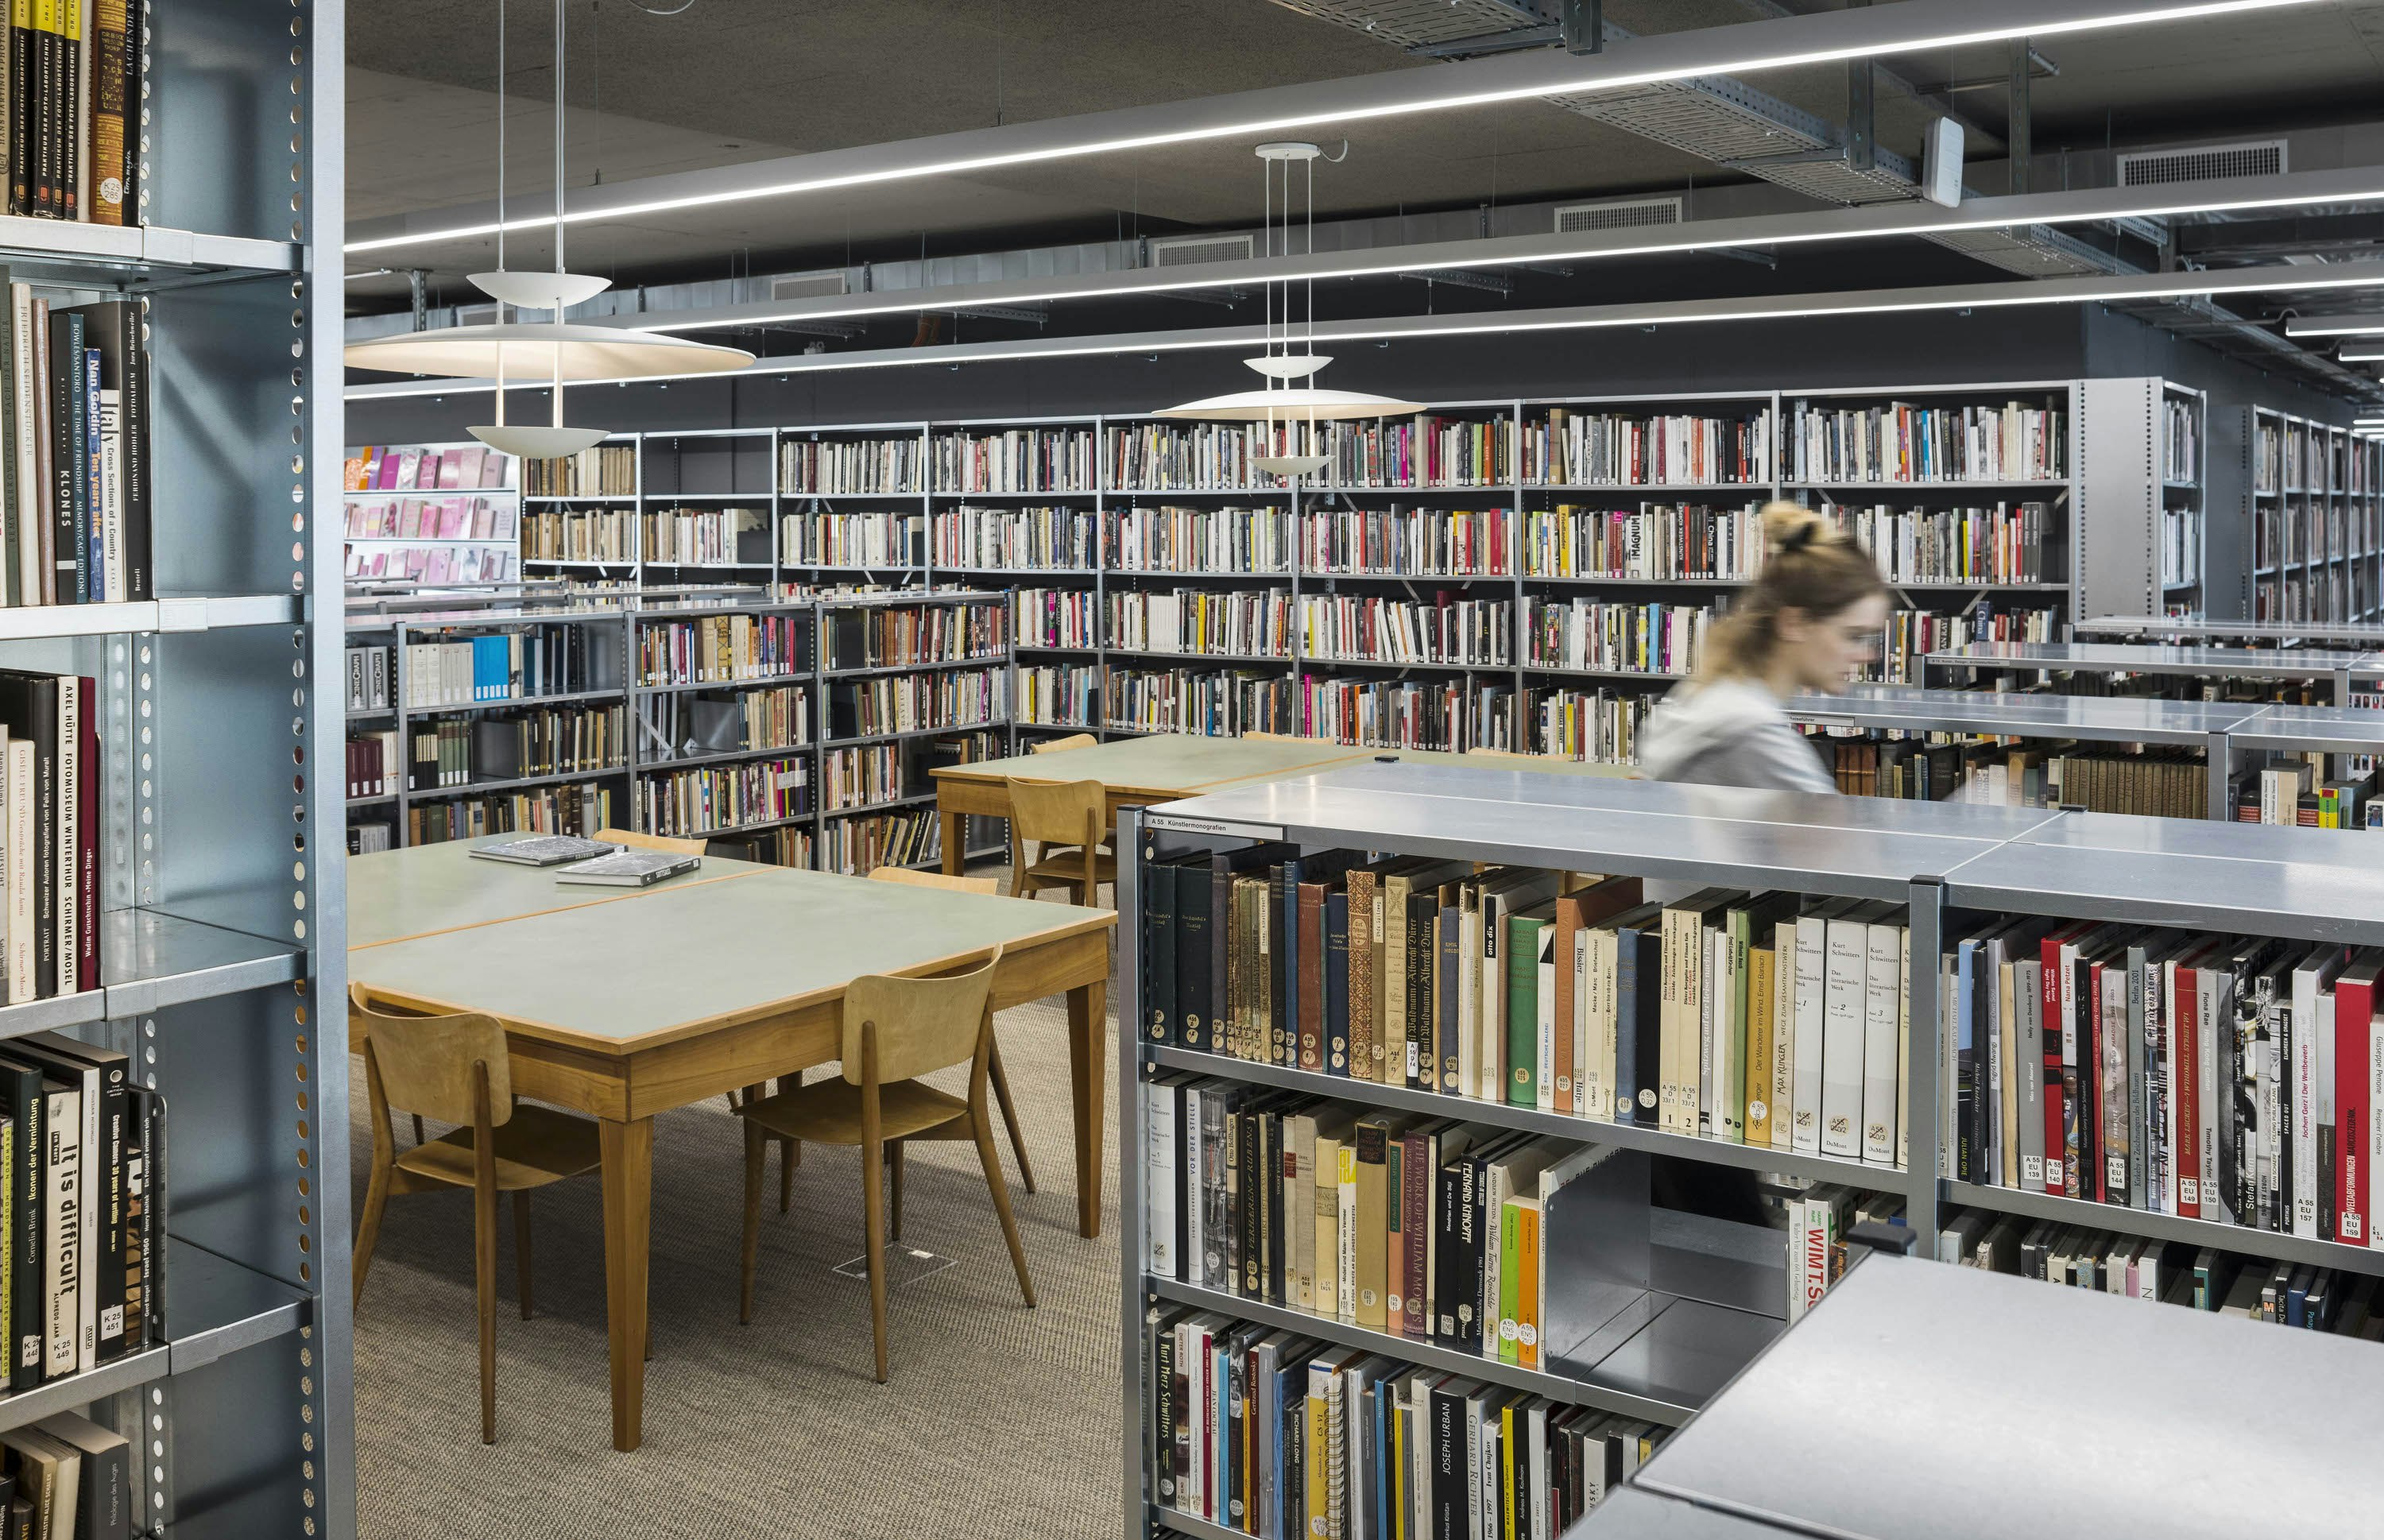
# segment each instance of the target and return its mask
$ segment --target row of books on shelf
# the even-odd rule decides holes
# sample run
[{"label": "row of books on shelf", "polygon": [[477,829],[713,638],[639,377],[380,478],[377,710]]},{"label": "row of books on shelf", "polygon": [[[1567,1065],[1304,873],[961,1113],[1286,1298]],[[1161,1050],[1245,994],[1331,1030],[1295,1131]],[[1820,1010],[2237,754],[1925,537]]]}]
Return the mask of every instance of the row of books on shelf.
[{"label": "row of books on shelf", "polygon": [[1510,667],[1514,657],[1514,607],[1506,600],[1472,600],[1445,590],[1428,599],[1408,600],[1347,593],[1301,595],[1296,604],[1296,631],[1304,655],[1311,658],[1386,663],[1426,663],[1461,666]]},{"label": "row of books on shelf", "polygon": [[152,536],[151,384],[146,302],[133,298],[68,307],[34,296],[30,284],[10,280],[0,267],[11,303],[8,323],[0,340],[0,602],[19,605],[138,601],[154,597]]},{"label": "row of books on shelf", "polygon": [[433,721],[406,728],[352,732],[346,743],[350,798],[393,796],[402,789],[416,792],[551,775],[605,772],[625,766],[628,751],[626,710],[622,705],[585,704]]},{"label": "row of books on shelf", "polygon": [[677,770],[638,777],[634,789],[641,828],[658,835],[679,838],[699,837],[745,825],[765,823],[803,816],[812,811],[810,756],[790,754],[770,759]]},{"label": "row of books on shelf", "polygon": [[900,743],[882,743],[827,750],[822,755],[821,782],[822,807],[829,812],[870,806],[904,798],[909,781],[905,770],[910,759]]},{"label": "row of books on shelf", "polygon": [[528,510],[522,518],[521,554],[526,560],[601,564],[631,564],[638,559],[638,515],[634,510],[621,506],[586,509],[545,508]]},{"label": "row of books on shelf", "polygon": [[811,694],[805,686],[791,685],[738,690],[663,693],[640,699],[639,744],[643,757],[654,763],[674,758],[805,746],[812,740]]},{"label": "row of books on shelf", "polygon": [[1312,1535],[1347,1540],[1558,1540],[1652,1454],[1668,1429],[1403,1361],[1397,1352],[1346,1348],[1211,1311],[1173,1308],[1156,1314],[1146,1337],[1145,1464],[1154,1502],[1235,1533],[1282,1540]]},{"label": "row of books on shelf", "polygon": [[2066,414],[2059,409],[2015,400],[2003,405],[1930,407],[1896,402],[1879,405],[1832,408],[1801,399],[1793,403],[1782,429],[1787,481],[1809,484],[1886,482],[2005,481],[2057,479],[2066,476]]},{"label": "row of books on shelf", "polygon": [[1152,422],[1107,428],[1101,466],[1104,488],[1149,491],[1228,490],[1275,485],[1279,478],[1257,469],[1255,461],[1263,456],[1305,453],[1305,425],[1298,422],[1180,425]]},{"label": "row of books on shelf", "polygon": [[[569,834],[590,838],[602,828],[624,826],[614,815],[615,781],[602,780],[439,800],[407,806],[404,813],[405,845],[416,846],[510,832]],[[347,832],[350,853],[366,853],[393,848],[397,826],[394,817],[367,815],[352,817]]]},{"label": "row of books on shelf", "polygon": [[1873,555],[1883,577],[1892,582],[1976,582],[2029,583],[2067,580],[2067,563],[2052,535],[2052,511],[2043,502],[1979,507],[1904,511],[1885,506],[1832,506],[1830,511],[1836,525]]},{"label": "row of books on shelf", "polygon": [[1956,1094],[1946,1099],[1948,1174],[1961,1180],[2364,1247],[2374,1246],[2374,1161],[2384,1142],[2378,1091],[2384,1087],[2384,1027],[2377,1021],[2376,984],[2384,958],[2344,947],[2093,922],[2018,917],[1974,923],[1941,959],[1944,1051]]},{"label": "row of books on shelf", "polygon": [[1356,851],[1301,855],[1296,847],[1270,843],[1237,851],[1145,863],[1143,1030],[1153,1042],[1339,1076],[1893,1167],[1902,1161],[1901,1046],[1907,1030],[1905,918],[1898,905],[1709,888],[1668,905],[1643,901],[1639,881],[1403,857],[1371,863]]},{"label": "row of books on shelf", "polygon": [[771,679],[810,671],[809,620],[800,612],[770,614],[726,614],[677,619],[640,619],[636,625],[635,641],[637,677],[647,686]]},{"label": "row of books on shelf", "polygon": [[455,496],[445,498],[352,499],[346,503],[345,534],[349,539],[463,540],[511,541],[515,538],[517,507],[511,500]]},{"label": "row of books on shelf", "polygon": [[933,435],[927,463],[937,490],[964,492],[1019,492],[1093,487],[1098,453],[1090,428],[1018,428],[973,433],[950,432]]},{"label": "row of books on shelf", "polygon": [[1769,482],[1773,475],[1768,412],[1732,417],[1682,414],[1642,415],[1556,407],[1523,424],[1521,473],[1525,483],[1662,485]]},{"label": "row of books on shelf", "polygon": [[932,807],[826,821],[821,827],[819,848],[821,870],[863,875],[880,866],[915,866],[936,862],[940,856],[940,820]]},{"label": "row of books on shelf", "polygon": [[903,436],[855,439],[804,440],[782,439],[779,447],[779,486],[784,492],[813,495],[917,494],[925,487],[925,445],[921,433]]},{"label": "row of books on shelf", "polygon": [[349,580],[402,580],[434,585],[453,583],[479,584],[516,581],[520,577],[519,553],[505,544],[349,545],[344,552],[343,571]]},{"label": "row of books on shelf", "polygon": [[831,609],[825,618],[826,665],[828,669],[903,666],[927,663],[1000,659],[1009,649],[1005,605],[990,594],[984,602],[920,605],[852,606]]},{"label": "row of books on shelf", "polygon": [[766,508],[677,507],[645,512],[641,517],[643,560],[650,565],[747,565],[767,567],[773,563],[770,515]]},{"label": "row of books on shelf", "polygon": [[[404,649],[403,704],[409,711],[528,699],[619,686],[618,652],[605,636],[569,623],[545,623],[445,641],[414,640]],[[386,710],[396,702],[397,655],[392,646],[366,644],[345,649],[348,711]]]},{"label": "row of books on shelf", "polygon": [[1615,602],[1585,599],[1554,600],[1529,594],[1523,600],[1522,628],[1525,640],[1525,662],[1533,666],[1682,677],[1694,671],[1719,608],[1694,604]]},{"label": "row of books on shelf", "polygon": [[7,111],[0,116],[8,175],[6,214],[115,226],[143,223],[141,206],[145,192],[142,105],[148,90],[145,12],[101,0],[53,0],[16,10],[6,30],[4,64],[10,85]]},{"label": "row of books on shelf", "polygon": [[2201,480],[2203,414],[2200,402],[2168,397],[2162,404],[2162,464],[2165,481],[2184,484],[2197,483]]},{"label": "row of books on shelf", "polygon": [[1512,572],[1514,556],[1510,517],[1504,508],[1481,511],[1394,507],[1372,509],[1351,507],[1303,511],[1299,525],[1298,564],[1302,571],[1320,574],[1377,574],[1409,576],[1496,576]]},{"label": "row of books on shelf", "polygon": [[2244,1259],[2218,1248],[2148,1239],[2087,1224],[2067,1224],[1962,1210],[1951,1213],[1940,1231],[1940,1258],[1961,1265],[2126,1298],[2375,1341],[2384,1341],[2384,1304],[2375,1276],[2313,1265]]},{"label": "row of books on shelf", "polygon": [[1764,549],[1757,503],[1734,508],[1693,504],[1643,504],[1635,509],[1599,509],[1566,504],[1524,513],[1521,543],[1525,576],[1596,578],[1633,580],[1752,578],[1759,570]]},{"label": "row of books on shelf", "polygon": [[74,1412],[59,1412],[0,1434],[0,1454],[5,1454],[7,1469],[0,1477],[0,1515],[5,1515],[6,1540],[125,1540],[146,1532],[135,1514],[134,1478],[137,1455],[126,1436]]},{"label": "row of books on shelf", "polygon": [[2161,577],[2165,589],[2201,582],[2204,571],[2204,515],[2200,509],[2169,508],[2162,510],[2160,534],[2160,558]]},{"label": "row of books on shelf", "polygon": [[523,462],[523,491],[529,496],[627,496],[638,492],[637,450],[634,445],[599,444],[565,457]]},{"label": "row of books on shelf", "polygon": [[1289,513],[1282,508],[1194,507],[1147,505],[1117,511],[1106,523],[1105,566],[1113,571],[1246,573],[1288,572],[1294,549]]},{"label": "row of books on shelf", "polygon": [[984,670],[957,670],[830,681],[827,698],[829,739],[988,726],[1007,721],[1011,713],[1008,671],[990,667]]},{"label": "row of books on shelf", "polygon": [[365,446],[347,454],[343,463],[343,490],[350,491],[503,489],[510,484],[513,467],[512,456],[478,443],[443,446]]},{"label": "row of books on shelf", "polygon": [[[963,506],[937,511],[928,522],[916,515],[887,515],[906,518],[905,530],[913,534],[924,527],[931,532],[924,544],[913,538],[900,548],[939,567],[1085,570],[1096,565],[1100,549],[1099,515],[1089,508],[1063,506],[997,508]],[[822,546],[827,543],[824,537],[814,536]]]}]

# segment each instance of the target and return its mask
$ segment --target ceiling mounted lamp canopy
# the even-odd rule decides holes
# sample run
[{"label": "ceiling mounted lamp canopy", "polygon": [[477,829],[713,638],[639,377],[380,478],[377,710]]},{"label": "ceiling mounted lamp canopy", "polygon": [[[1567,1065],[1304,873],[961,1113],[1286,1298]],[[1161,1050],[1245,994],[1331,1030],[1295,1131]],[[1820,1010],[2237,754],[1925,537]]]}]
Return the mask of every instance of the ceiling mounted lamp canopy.
[{"label": "ceiling mounted lamp canopy", "polygon": [[[609,436],[610,429],[565,425],[563,388],[566,382],[677,377],[739,370],[754,362],[751,352],[661,334],[566,322],[565,312],[611,287],[609,279],[565,270],[565,0],[556,0],[554,28],[555,218],[553,271],[512,271],[504,266],[504,230],[497,229],[497,269],[471,275],[471,281],[499,304],[495,323],[427,329],[348,345],[342,358],[347,366],[496,381],[494,424],[470,427],[473,437],[499,451],[527,459],[556,459],[590,447]],[[504,386],[514,380],[546,380],[553,390],[551,424],[506,424]],[[504,6],[498,6],[498,180],[500,205],[504,198]],[[551,321],[536,323],[504,319],[505,307],[551,311]]]},{"label": "ceiling mounted lamp canopy", "polygon": [[[1262,380],[1259,387],[1188,402],[1154,414],[1169,420],[1248,421],[1263,433],[1272,452],[1252,457],[1253,467],[1266,474],[1293,478],[1324,469],[1331,456],[1315,453],[1319,422],[1362,419],[1420,411],[1419,403],[1304,383],[1333,360],[1313,351],[1313,283],[1304,285],[1304,329],[1296,349],[1289,279],[1265,283],[1265,333],[1261,355],[1243,360]],[[1321,153],[1316,144],[1301,142],[1273,142],[1258,146],[1264,179],[1263,231],[1266,257],[1290,256],[1291,169],[1295,162],[1304,168],[1304,251],[1313,249],[1313,164]],[[1283,172],[1280,205],[1275,193],[1277,168]]]}]

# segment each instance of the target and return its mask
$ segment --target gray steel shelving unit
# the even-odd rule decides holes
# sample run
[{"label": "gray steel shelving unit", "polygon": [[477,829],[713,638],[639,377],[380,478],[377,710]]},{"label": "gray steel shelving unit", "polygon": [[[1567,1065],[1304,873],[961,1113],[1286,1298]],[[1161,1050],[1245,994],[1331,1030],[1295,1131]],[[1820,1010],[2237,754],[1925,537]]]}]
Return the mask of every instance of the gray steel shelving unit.
[{"label": "gray steel shelving unit", "polygon": [[0,216],[0,264],[55,304],[134,299],[145,305],[154,400],[147,448],[169,471],[154,489],[153,601],[0,609],[0,652],[10,667],[92,677],[98,721],[99,988],[0,1009],[0,1038],[55,1029],[123,1051],[171,1109],[148,1340],[117,1360],[0,1400],[0,1431],[81,1408],[130,1438],[134,1532],[206,1540],[354,1534],[343,882],[339,858],[341,628],[320,607],[341,593],[343,8],[338,0],[178,0],[135,11],[143,90],[136,113],[140,201],[122,228]]},{"label": "gray steel shelving unit", "polygon": [[2163,675],[2199,677],[2297,680],[2329,679],[2338,705],[2348,704],[2354,680],[2384,678],[2384,652],[2311,649],[2244,649],[2093,642],[1984,643],[1927,654],[1926,670],[1965,669],[1980,672],[2048,674],[2062,672]]},{"label": "gray steel shelving unit", "polygon": [[[625,709],[628,759],[606,767],[412,790],[404,786],[402,764],[395,792],[346,799],[348,809],[369,813],[386,807],[394,820],[393,845],[406,843],[408,813],[415,805],[508,790],[604,781],[627,801],[615,805],[615,820],[642,830],[647,822],[635,782],[654,773],[792,755],[806,761],[808,805],[801,815],[704,831],[709,838],[800,826],[811,842],[807,864],[820,865],[826,821],[918,804],[931,792],[865,807],[826,811],[821,805],[826,755],[838,748],[982,732],[1007,735],[1007,713],[987,722],[830,739],[827,687],[832,681],[992,667],[1008,675],[1008,651],[991,658],[841,668],[829,666],[818,640],[824,616],[851,608],[1002,603],[1000,594],[977,590],[908,591],[830,598],[771,599],[758,588],[729,594],[712,587],[646,589],[592,590],[568,596],[602,607],[521,609],[512,596],[429,596],[391,607],[398,614],[350,614],[346,627],[349,639],[392,648],[391,708],[349,711],[346,720],[369,728],[388,725],[403,742],[416,721],[562,704],[621,703]],[[609,633],[600,645],[616,682],[601,688],[551,695],[416,706],[407,704],[410,648],[444,633],[485,634],[527,627],[568,624]],[[638,634],[649,627],[733,615],[788,615],[800,620],[804,667],[792,673],[739,678],[648,682],[638,670]],[[802,739],[790,745],[676,756],[654,734],[645,707],[659,698],[693,692],[732,692],[788,685],[806,687],[808,714]],[[972,859],[1002,853],[1000,845],[979,844],[967,852]],[[907,863],[925,867],[939,860],[939,851]]]},{"label": "gray steel shelving unit", "polygon": [[2258,621],[2354,624],[2384,618],[2384,514],[2379,514],[2379,472],[2384,472],[2384,451],[2373,441],[2353,437],[2347,428],[2259,406],[2243,407],[2246,520],[2253,533],[2245,594],[2247,615]]},{"label": "gray steel shelving unit", "polygon": [[[1120,813],[1121,1019],[1142,1023],[1139,897],[1145,861],[1268,840],[1638,876],[1651,880],[1890,900],[1907,905],[1913,957],[1937,956],[1949,921],[1966,914],[2036,913],[2384,945],[2384,875],[2352,844],[2300,830],[1934,802],[1882,801],[1433,765],[1371,764]],[[1776,1318],[1655,1290],[1577,1342],[1549,1331],[1550,1369],[1528,1373],[1439,1348],[1149,1274],[1142,1234],[1148,1163],[1133,1161],[1121,1196],[1124,1534],[1226,1533],[1152,1504],[1143,1470],[1148,1330],[1164,1308],[1202,1308],[1636,1418],[1680,1423],[1780,1333]],[[1422,1112],[1628,1149],[1842,1183],[1900,1196],[1927,1256],[1948,1207],[1971,1207],[2384,1276],[2384,1251],[1951,1179],[1943,1112],[1952,1099],[1934,1049],[1906,1056],[1909,1161],[1899,1166],[1779,1151],[1154,1046],[1138,1031],[1118,1089],[1120,1148],[1141,1149],[1144,1082],[1181,1069],[1372,1107]],[[1915,966],[1906,979],[1911,1021],[1938,1022],[1938,970]],[[1613,1285],[1567,1268],[1562,1290],[1591,1288],[1611,1309]],[[1549,1321],[1567,1310],[1552,1280]]]}]

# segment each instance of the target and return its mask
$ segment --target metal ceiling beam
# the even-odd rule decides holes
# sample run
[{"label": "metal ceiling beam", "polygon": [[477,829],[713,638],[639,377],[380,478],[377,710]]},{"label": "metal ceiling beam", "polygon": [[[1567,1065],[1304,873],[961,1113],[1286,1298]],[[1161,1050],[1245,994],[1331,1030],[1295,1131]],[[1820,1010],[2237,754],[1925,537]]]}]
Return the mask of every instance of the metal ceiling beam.
[{"label": "metal ceiling beam", "polygon": [[[1322,346],[1373,341],[1455,339],[1494,333],[1540,332],[2010,308],[2100,303],[2117,305],[2254,293],[2384,293],[2384,259],[2330,266],[1992,281],[1951,285],[1413,317],[1359,318],[1316,322],[1312,340]],[[887,366],[1010,361],[1258,347],[1267,336],[1264,327],[1244,325],[1223,328],[903,348],[761,360],[740,371],[699,377],[716,379]],[[486,381],[436,380],[354,386],[345,392],[349,401],[486,391]]]},{"label": "metal ceiling beam", "polygon": [[[599,224],[695,206],[786,197],[811,192],[1192,142],[1252,138],[1310,127],[1552,96],[1581,97],[1647,84],[2002,41],[2315,3],[2311,0],[2003,0],[1984,9],[1971,0],[1902,0],[1894,5],[1821,12],[1639,38],[1594,55],[1540,51],[1015,124],[623,181],[578,191],[568,224]],[[346,250],[359,252],[493,234],[501,217],[493,200],[353,222]],[[507,230],[550,228],[554,216],[534,211],[527,195],[503,211]]]},{"label": "metal ceiling beam", "polygon": [[1161,268],[1146,268],[724,305],[697,311],[639,313],[594,320],[592,324],[652,329],[693,329],[756,324],[781,318],[826,318],[950,309],[964,305],[1036,304],[1257,287],[1266,282],[1394,274],[1404,271],[1574,262],[1708,251],[1998,230],[2016,226],[2075,224],[2172,215],[2185,209],[2309,206],[2384,198],[2384,166],[2121,188],[2081,189],[1971,200],[1956,208],[1905,203],[1698,221],[1684,225],[1465,240]]}]

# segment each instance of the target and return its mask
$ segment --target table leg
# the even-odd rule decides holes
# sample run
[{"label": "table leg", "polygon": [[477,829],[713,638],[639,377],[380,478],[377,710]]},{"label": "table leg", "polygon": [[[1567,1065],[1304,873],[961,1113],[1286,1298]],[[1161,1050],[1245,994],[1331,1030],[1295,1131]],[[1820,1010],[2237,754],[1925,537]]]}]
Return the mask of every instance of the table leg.
[{"label": "table leg", "polygon": [[1099,1235],[1105,1066],[1106,979],[1073,988],[1067,994],[1070,1033],[1071,1084],[1074,1120],[1080,1235],[1090,1239]]},{"label": "table leg", "polygon": [[648,1325],[648,1266],[651,1232],[652,1119],[626,1122],[604,1120],[600,1123],[614,1447],[624,1452],[639,1448],[642,1435],[642,1391]]},{"label": "table leg", "polygon": [[964,838],[965,815],[939,806],[941,846],[941,871],[947,876],[960,876],[964,874]]}]

